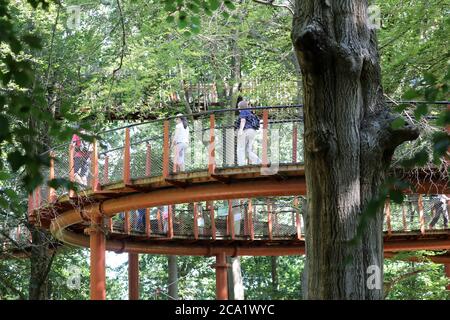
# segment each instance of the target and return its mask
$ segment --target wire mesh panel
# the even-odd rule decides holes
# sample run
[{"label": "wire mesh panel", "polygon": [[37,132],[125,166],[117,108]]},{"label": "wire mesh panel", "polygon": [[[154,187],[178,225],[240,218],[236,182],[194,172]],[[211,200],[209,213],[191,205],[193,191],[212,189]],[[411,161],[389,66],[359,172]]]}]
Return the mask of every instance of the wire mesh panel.
[{"label": "wire mesh panel", "polygon": [[[63,179],[70,180],[69,173],[70,172],[69,157],[70,153],[68,144],[53,149],[54,162],[54,174],[55,178],[59,179]],[[58,188],[55,192],[58,197],[62,196],[68,192],[68,189]]]},{"label": "wire mesh panel", "polygon": [[131,179],[137,179],[147,177],[158,176],[162,175],[163,149],[164,130],[163,121],[154,121],[130,127],[130,165]]},{"label": "wire mesh panel", "polygon": [[422,226],[426,229],[443,229],[448,227],[448,211],[446,201],[445,199],[441,201],[437,195],[431,196],[422,196],[420,202],[418,194],[406,195],[402,204],[397,204],[392,201],[389,202],[389,215],[387,209],[385,206],[384,223],[384,231],[388,231],[388,225],[390,222],[391,231],[405,231],[420,230]]},{"label": "wire mesh panel", "polygon": [[120,233],[124,233],[125,231],[125,227],[124,229],[125,223],[125,213],[123,212],[121,212],[112,217],[112,226],[113,232]]},{"label": "wire mesh panel", "polygon": [[130,211],[129,215],[130,231],[131,233],[144,234],[145,234],[146,230],[145,229],[145,212],[146,212],[145,208],[141,209],[135,210]]},{"label": "wire mesh panel", "polygon": [[255,238],[268,238],[269,234],[269,212],[267,202],[263,199],[258,199],[253,201],[252,206],[252,217],[251,221],[253,226],[253,230]]},{"label": "wire mesh panel", "polygon": [[199,202],[197,205],[197,216],[198,234],[200,239],[211,238],[212,234],[212,228],[210,210],[209,204],[208,207],[206,202]]},{"label": "wire mesh panel", "polygon": [[193,237],[194,233],[194,221],[193,208],[193,204],[183,204],[179,205],[173,206],[173,217],[174,235],[177,236],[189,237]]},{"label": "wire mesh panel", "polygon": [[123,169],[124,163],[123,164],[125,133],[125,128],[120,128],[120,129],[108,131],[101,135],[101,139],[98,147],[99,157],[99,180],[102,185],[119,182],[123,180]]}]

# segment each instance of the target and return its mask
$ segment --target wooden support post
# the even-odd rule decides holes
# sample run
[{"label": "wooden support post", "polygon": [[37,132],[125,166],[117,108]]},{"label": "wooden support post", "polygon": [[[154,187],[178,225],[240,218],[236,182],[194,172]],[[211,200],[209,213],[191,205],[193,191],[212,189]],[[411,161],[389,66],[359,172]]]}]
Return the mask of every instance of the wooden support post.
[{"label": "wooden support post", "polygon": [[130,129],[126,127],[125,132],[125,137],[123,155],[123,181],[125,185],[127,185],[131,184],[130,164],[131,160],[130,155]]},{"label": "wooden support post", "polygon": [[109,156],[107,155],[105,155],[105,158],[103,172],[103,183],[105,184],[109,183]]},{"label": "wooden support post", "polygon": [[98,151],[97,140],[93,140],[93,149],[91,162],[92,170],[92,188],[93,192],[96,192],[100,190],[99,176],[98,159]]},{"label": "wooden support post", "polygon": [[228,200],[228,218],[229,228],[232,241],[233,240],[235,239],[235,233],[234,216],[232,204],[232,200]]},{"label": "wooden support post", "polygon": [[292,150],[293,154],[292,155],[292,159],[293,163],[297,163],[297,159],[298,141],[298,126],[296,122],[294,122],[293,125],[293,133]]},{"label": "wooden support post", "polygon": [[270,199],[267,199],[267,203],[268,219],[268,234],[269,240],[271,240],[273,239],[272,228],[272,214],[271,210],[272,210],[270,202]]},{"label": "wooden support post", "polygon": [[108,226],[109,232],[113,232],[114,231],[113,226],[113,222],[112,217],[109,217],[108,220]]},{"label": "wooden support post", "polygon": [[130,233],[130,211],[126,211],[125,213],[124,224],[124,232],[129,235]]},{"label": "wooden support post", "polygon": [[151,233],[151,227],[150,212],[150,208],[146,208],[145,211],[145,228],[146,236],[149,237],[150,237]]},{"label": "wooden support post", "polygon": [[216,255],[216,263],[214,267],[216,268],[216,299],[219,300],[227,300],[228,298],[227,265],[226,260],[226,256],[225,252],[221,252]]},{"label": "wooden support post", "polygon": [[28,216],[28,221],[30,224],[34,224],[35,222],[33,211],[34,211],[34,191],[28,195],[28,206],[27,210]]},{"label": "wooden support post", "polygon": [[214,114],[210,114],[210,140],[209,147],[208,168],[208,173],[211,175],[215,173],[216,160],[215,159],[215,119]]},{"label": "wooden support post", "polygon": [[424,213],[423,198],[422,194],[419,194],[418,197],[418,203],[420,227],[421,234],[424,235],[425,233],[425,226]]},{"label": "wooden support post", "polygon": [[128,256],[128,271],[129,293],[129,300],[139,300],[139,254],[135,253],[129,253]]},{"label": "wooden support post", "polygon": [[[74,145],[71,143],[69,146],[69,181],[73,183],[75,182],[74,160]],[[75,197],[75,193],[74,190],[70,189],[69,192],[69,198],[71,198]]]},{"label": "wooden support post", "polygon": [[296,210],[296,224],[297,240],[301,240],[302,238],[301,228],[302,228],[300,216],[300,211],[298,197],[294,197],[294,207]]},{"label": "wooden support post", "polygon": [[390,200],[388,197],[385,202],[385,212],[386,216],[387,230],[388,228],[387,232],[388,236],[391,236],[392,232],[391,219],[390,202]]},{"label": "wooden support post", "polygon": [[248,220],[249,226],[250,238],[253,242],[254,238],[254,231],[253,218],[253,214],[252,199],[249,199],[248,214]]},{"label": "wooden support post", "polygon": [[159,208],[157,210],[157,218],[158,228],[158,232],[160,232],[161,233],[163,229],[162,222],[161,212]]},{"label": "wooden support post", "polygon": [[193,224],[194,230],[194,239],[198,240],[199,235],[198,222],[198,203],[194,202],[193,207],[194,205],[193,211],[194,209],[194,220]]},{"label": "wooden support post", "polygon": [[35,204],[36,202],[35,208],[39,208],[41,205],[41,188],[39,185],[36,189]]},{"label": "wooden support post", "polygon": [[216,228],[215,221],[214,206],[214,202],[212,201],[210,201],[210,211],[211,227],[211,231],[212,239],[215,240],[216,240]]},{"label": "wooden support post", "polygon": [[172,239],[174,234],[173,217],[173,205],[169,205],[168,208],[168,232],[167,234],[168,238]]},{"label": "wooden support post", "polygon": [[163,166],[162,171],[163,179],[167,179],[169,177],[169,173],[170,153],[170,144],[169,121],[165,119],[164,123],[163,154]]},{"label": "wooden support post", "polygon": [[151,146],[148,142],[147,146],[146,155],[146,177],[152,176],[151,175]]},{"label": "wooden support post", "polygon": [[[54,157],[55,155],[53,151],[51,151],[50,154],[50,158],[49,177],[49,181],[52,181],[54,178],[55,180],[55,170]],[[55,202],[57,200],[56,191],[54,188],[50,187],[49,186],[48,195],[48,202],[51,203]]]},{"label": "wooden support post", "polygon": [[263,113],[263,131],[262,150],[262,166],[267,168],[268,164],[268,110],[264,108]]},{"label": "wooden support post", "polygon": [[104,233],[101,229],[102,221],[102,216],[94,216],[91,220],[91,227],[89,228],[90,242],[90,280],[91,300],[106,300],[106,283],[105,260],[105,246],[106,242]]}]

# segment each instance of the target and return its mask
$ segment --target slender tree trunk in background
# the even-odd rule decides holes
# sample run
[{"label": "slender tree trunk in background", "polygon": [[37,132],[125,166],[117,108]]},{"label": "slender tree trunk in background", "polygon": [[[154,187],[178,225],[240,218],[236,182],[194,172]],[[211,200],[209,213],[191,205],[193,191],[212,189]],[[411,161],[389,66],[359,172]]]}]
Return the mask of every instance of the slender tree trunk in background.
[{"label": "slender tree trunk in background", "polygon": [[[244,295],[244,289],[242,273],[240,259],[240,257],[231,257],[230,260],[231,265],[229,269],[231,270],[231,278],[232,276],[231,282],[229,279],[229,283],[232,282],[232,287],[230,291],[229,289],[229,299],[240,300],[244,300],[245,296]],[[230,289],[230,284],[229,287]]]},{"label": "slender tree trunk in background", "polygon": [[227,264],[231,267],[228,267],[227,270],[227,278],[228,296],[228,300],[235,300],[234,289],[234,281],[233,276],[232,263],[233,257],[227,256],[226,259]]},{"label": "slender tree trunk in background", "polygon": [[391,129],[392,116],[384,103],[376,35],[375,30],[368,29],[367,16],[367,0],[296,0],[292,34],[292,39],[301,68],[303,77],[305,132],[304,138],[306,178],[308,194],[308,221],[306,231],[306,247],[307,299],[383,299],[383,289],[370,289],[367,285],[369,266],[374,265],[379,268],[382,285],[383,255],[382,226],[383,218],[381,208],[365,230],[361,242],[352,246],[347,242],[355,236],[359,217],[370,199],[375,196],[384,180],[395,148],[404,141],[414,139],[418,136],[418,131],[408,125],[396,130]]},{"label": "slender tree trunk in background", "polygon": [[177,256],[176,256],[170,255],[172,256],[168,256],[168,293],[170,297],[169,299],[178,300],[178,277],[177,260]]},{"label": "slender tree trunk in background", "polygon": [[29,296],[29,300],[45,300],[49,299],[48,284],[48,277],[53,260],[54,254],[50,254],[48,250],[48,239],[49,235],[35,227],[30,227],[30,231],[32,236],[32,241],[33,245],[31,246],[30,267]]},{"label": "slender tree trunk in background", "polygon": [[277,258],[276,256],[272,256],[270,257],[271,261],[271,273],[272,285],[272,289],[274,294],[278,293],[279,287],[278,281],[277,264]]}]

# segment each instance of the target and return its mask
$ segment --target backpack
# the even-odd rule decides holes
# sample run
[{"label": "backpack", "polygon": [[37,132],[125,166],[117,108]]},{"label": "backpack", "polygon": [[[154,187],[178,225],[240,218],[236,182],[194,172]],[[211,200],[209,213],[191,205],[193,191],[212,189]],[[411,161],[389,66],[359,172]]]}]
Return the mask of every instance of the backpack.
[{"label": "backpack", "polygon": [[[246,118],[246,122],[248,122],[253,129],[258,130],[260,129],[260,119],[254,114],[252,114]],[[241,118],[239,117],[237,118],[236,118],[234,126],[234,127],[237,131],[240,127]]]},{"label": "backpack", "polygon": [[247,118],[247,122],[248,120],[250,124],[253,129],[258,130],[260,129],[260,120],[258,116],[254,114],[253,114]]}]

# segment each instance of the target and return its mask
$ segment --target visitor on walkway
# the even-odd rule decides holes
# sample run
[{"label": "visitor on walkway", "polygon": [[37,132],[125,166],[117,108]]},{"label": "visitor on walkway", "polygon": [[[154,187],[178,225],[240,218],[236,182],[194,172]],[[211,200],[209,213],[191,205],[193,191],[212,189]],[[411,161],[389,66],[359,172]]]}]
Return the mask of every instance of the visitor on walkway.
[{"label": "visitor on walkway", "polygon": [[[253,145],[257,132],[259,128],[260,119],[248,109],[246,110],[242,110],[239,113],[239,125],[237,135],[237,155],[238,165],[241,166],[246,165],[246,161],[248,157],[249,164],[253,165],[262,163],[258,156],[254,153],[253,149]],[[244,109],[249,107],[248,101],[242,100],[244,101],[239,102],[238,106],[240,109]]]},{"label": "visitor on walkway", "polygon": [[434,210],[434,214],[432,220],[429,225],[429,228],[432,229],[435,225],[439,219],[442,214],[443,218],[444,228],[447,228],[449,219],[447,206],[447,202],[450,198],[445,195],[441,194],[434,197],[432,207],[432,213]]},{"label": "visitor on walkway", "polygon": [[[72,143],[74,150],[73,156],[74,166],[74,177],[76,182],[80,184],[84,187],[87,187],[88,163],[92,150],[92,144],[86,143],[88,142],[82,140],[76,133],[72,137]],[[84,130],[81,130],[80,133],[85,134]]]},{"label": "visitor on walkway", "polygon": [[176,125],[175,130],[172,141],[172,147],[174,155],[174,161],[173,159],[174,167],[174,171],[178,172],[181,171],[185,171],[185,154],[189,144],[190,139],[189,135],[189,131],[187,119],[182,114],[178,114],[176,120]]},{"label": "visitor on walkway", "polygon": [[163,232],[166,233],[168,232],[168,220],[169,210],[168,206],[161,206],[158,208],[160,211],[161,216],[162,214],[163,222]]}]

